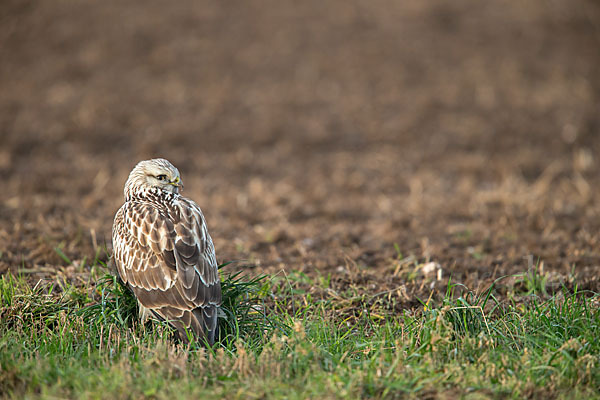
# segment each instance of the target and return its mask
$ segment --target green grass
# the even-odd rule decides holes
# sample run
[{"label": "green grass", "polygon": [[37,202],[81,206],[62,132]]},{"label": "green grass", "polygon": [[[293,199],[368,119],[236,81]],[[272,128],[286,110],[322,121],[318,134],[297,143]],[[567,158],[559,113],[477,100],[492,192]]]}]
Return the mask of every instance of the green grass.
[{"label": "green grass", "polygon": [[[106,276],[93,287],[67,287],[58,294],[52,285],[31,287],[21,279],[8,275],[0,278],[0,395],[9,398],[242,398],[282,397],[291,399],[320,398],[454,398],[468,396],[475,398],[600,398],[600,315],[597,294],[564,292],[545,300],[533,294],[518,302],[501,302],[495,296],[494,287],[478,295],[450,283],[444,297],[436,302],[430,299],[423,308],[394,315],[379,303],[343,299],[313,300],[305,290],[307,277],[296,273],[297,279],[248,278],[227,274],[223,283],[225,318],[221,323],[221,342],[211,350],[195,344],[184,346],[173,339],[172,330],[166,325],[140,325],[137,321],[135,302],[130,293],[114,278]],[[328,279],[319,279],[320,284],[329,285]]]}]

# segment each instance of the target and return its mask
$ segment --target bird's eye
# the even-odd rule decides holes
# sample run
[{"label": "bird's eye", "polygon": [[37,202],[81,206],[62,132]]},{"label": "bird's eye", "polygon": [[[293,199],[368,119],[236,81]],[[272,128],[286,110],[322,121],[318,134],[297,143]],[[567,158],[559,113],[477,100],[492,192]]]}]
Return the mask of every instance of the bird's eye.
[{"label": "bird's eye", "polygon": [[162,181],[166,180],[166,175],[158,175],[156,178],[160,181]]}]

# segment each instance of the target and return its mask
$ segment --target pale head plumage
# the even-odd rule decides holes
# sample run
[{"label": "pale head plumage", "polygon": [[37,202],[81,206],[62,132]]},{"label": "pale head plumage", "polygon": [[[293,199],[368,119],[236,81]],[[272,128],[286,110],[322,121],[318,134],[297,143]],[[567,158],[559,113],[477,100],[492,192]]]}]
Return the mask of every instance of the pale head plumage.
[{"label": "pale head plumage", "polygon": [[183,184],[178,169],[167,160],[160,158],[140,161],[133,169],[129,175],[124,188],[124,192],[125,200],[136,194],[141,194],[153,187],[172,193],[179,193],[183,188]]},{"label": "pale head plumage", "polygon": [[205,338],[210,344],[214,343],[217,330],[217,317],[221,299],[221,288],[216,257],[212,240],[208,232],[204,217],[199,207],[195,202],[180,195],[179,190],[183,187],[179,171],[166,159],[153,159],[138,163],[130,173],[124,188],[125,202],[116,214],[113,226],[113,258],[120,277],[131,289],[139,302],[141,315],[150,315],[169,322],[178,330],[182,339],[187,342],[186,330],[192,333],[199,339]]}]

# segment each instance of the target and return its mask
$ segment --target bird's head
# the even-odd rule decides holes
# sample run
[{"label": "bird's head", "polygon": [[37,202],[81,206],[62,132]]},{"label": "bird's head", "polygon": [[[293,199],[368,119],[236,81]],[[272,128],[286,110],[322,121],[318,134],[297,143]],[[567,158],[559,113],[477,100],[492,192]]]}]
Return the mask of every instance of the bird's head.
[{"label": "bird's head", "polygon": [[126,198],[134,194],[154,187],[168,192],[177,193],[184,188],[178,169],[165,159],[158,158],[139,162],[132,170],[125,185],[124,193]]}]

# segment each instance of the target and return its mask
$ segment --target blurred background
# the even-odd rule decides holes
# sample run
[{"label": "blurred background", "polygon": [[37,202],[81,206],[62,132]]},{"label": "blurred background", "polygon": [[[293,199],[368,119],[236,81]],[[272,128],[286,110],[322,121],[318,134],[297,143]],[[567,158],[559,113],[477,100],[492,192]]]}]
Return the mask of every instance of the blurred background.
[{"label": "blurred background", "polygon": [[[526,270],[525,256],[541,257],[546,272],[562,282],[579,279],[582,286],[599,290],[600,252],[599,157],[600,139],[600,3],[590,0],[516,1],[282,1],[51,1],[4,0],[0,4],[0,234],[0,272],[19,270],[53,279],[56,273],[80,280],[99,248],[110,250],[111,221],[122,200],[122,189],[128,173],[140,159],[166,157],[180,169],[188,195],[202,206],[221,261],[243,259],[256,272],[301,271],[314,275],[333,274],[335,286],[363,283],[372,291],[404,283],[401,261],[406,257],[439,263],[445,275],[475,286],[499,276]],[[420,289],[408,282],[408,292]]]}]

